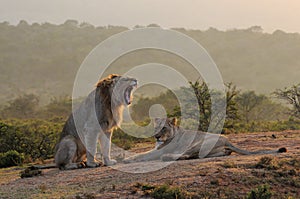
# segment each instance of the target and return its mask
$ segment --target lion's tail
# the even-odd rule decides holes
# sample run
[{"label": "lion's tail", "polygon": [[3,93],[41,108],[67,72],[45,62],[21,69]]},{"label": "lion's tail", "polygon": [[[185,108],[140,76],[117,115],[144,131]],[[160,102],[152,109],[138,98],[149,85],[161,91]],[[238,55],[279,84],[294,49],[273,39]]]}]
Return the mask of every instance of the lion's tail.
[{"label": "lion's tail", "polygon": [[277,150],[267,150],[253,151],[249,151],[238,148],[233,145],[229,143],[227,143],[226,146],[232,151],[242,155],[260,154],[271,154],[282,153],[287,152],[287,149],[283,147],[284,148],[280,148]]},{"label": "lion's tail", "polygon": [[57,166],[54,162],[53,164],[38,165],[35,165],[29,166],[33,169],[44,169],[57,168]]}]

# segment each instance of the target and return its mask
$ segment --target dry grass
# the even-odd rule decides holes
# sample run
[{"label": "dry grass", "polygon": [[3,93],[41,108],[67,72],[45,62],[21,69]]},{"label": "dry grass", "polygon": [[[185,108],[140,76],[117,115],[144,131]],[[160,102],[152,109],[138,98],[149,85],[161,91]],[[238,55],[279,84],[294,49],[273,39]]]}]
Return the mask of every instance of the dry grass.
[{"label": "dry grass", "polygon": [[[274,139],[270,136],[275,132],[232,135],[228,136],[231,141],[238,146],[245,149],[252,150],[271,149],[283,147],[287,148],[289,152],[275,155],[264,155],[242,156],[234,154],[230,156],[197,160],[178,161],[162,169],[150,173],[138,174],[126,173],[107,167],[103,167],[92,169],[85,169],[69,171],[60,171],[56,169],[50,169],[43,171],[43,175],[31,178],[20,179],[19,175],[20,169],[16,168],[8,168],[0,170],[0,198],[129,198],[153,197],[166,196],[170,198],[175,195],[193,198],[245,198],[252,190],[257,191],[259,186],[269,185],[269,190],[273,198],[297,198],[300,194],[300,131],[276,132],[277,139]],[[134,164],[132,166],[134,170]]]}]

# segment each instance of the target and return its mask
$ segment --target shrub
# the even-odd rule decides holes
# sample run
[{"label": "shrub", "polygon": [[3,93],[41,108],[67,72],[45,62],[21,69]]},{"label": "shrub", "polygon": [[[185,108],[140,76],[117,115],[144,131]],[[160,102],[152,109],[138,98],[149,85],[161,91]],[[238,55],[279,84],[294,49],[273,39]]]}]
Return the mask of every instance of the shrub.
[{"label": "shrub", "polygon": [[53,157],[54,152],[54,148],[62,128],[62,123],[58,123],[41,120],[25,120],[13,119],[11,120],[0,121],[0,153],[4,153],[11,150],[14,150],[25,155],[26,159],[32,160],[41,159],[45,159]]},{"label": "shrub", "polygon": [[226,161],[220,166],[223,166],[225,168],[237,168],[237,165],[232,161]]},{"label": "shrub", "polygon": [[171,186],[167,184],[160,185],[156,185],[142,184],[138,183],[133,187],[141,189],[144,193],[144,194],[156,199],[177,199],[190,198],[191,196],[191,194],[186,191],[185,191],[178,187],[171,187]]},{"label": "shrub", "polygon": [[177,199],[186,198],[185,195],[185,194],[180,188],[176,187],[171,187],[168,185],[163,185],[156,187],[150,194],[150,196],[156,199],[172,199],[176,198]]},{"label": "shrub", "polygon": [[248,193],[247,199],[270,199],[272,195],[271,190],[270,192],[270,187],[267,185],[262,185],[260,186]]},{"label": "shrub", "polygon": [[21,165],[23,163],[24,159],[24,155],[14,150],[11,150],[4,153],[0,153],[0,168],[14,166]]},{"label": "shrub", "polygon": [[131,149],[134,145],[134,144],[144,142],[154,142],[154,138],[152,137],[153,131],[149,125],[147,128],[148,123],[138,123],[138,125],[142,128],[136,128],[134,124],[124,124],[122,125],[122,129],[116,129],[113,134],[112,141],[112,143],[116,144],[117,146],[122,148],[125,150]]},{"label": "shrub", "polygon": [[257,168],[264,168],[270,170],[275,170],[279,168],[279,166],[278,161],[274,158],[266,156],[264,156],[264,158],[263,156],[255,166]]}]

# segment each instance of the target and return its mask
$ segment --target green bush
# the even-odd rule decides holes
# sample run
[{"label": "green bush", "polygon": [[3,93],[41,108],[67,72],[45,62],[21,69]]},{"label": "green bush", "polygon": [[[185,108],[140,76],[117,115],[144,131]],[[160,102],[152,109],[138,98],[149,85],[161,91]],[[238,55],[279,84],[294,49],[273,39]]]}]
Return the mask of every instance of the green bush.
[{"label": "green bush", "polygon": [[262,185],[260,186],[248,193],[247,199],[270,199],[272,195],[271,190],[270,192],[270,187],[267,185]]},{"label": "green bush", "polygon": [[[62,130],[64,123],[61,119],[48,121],[46,120],[30,119],[26,120],[20,119],[11,119],[9,120],[0,120],[0,153],[5,153],[9,151],[13,150],[24,155],[26,162],[34,161],[38,159],[41,160],[48,159],[53,157],[54,153],[55,146],[59,138],[61,130]],[[124,148],[126,150],[130,149],[136,143],[150,141],[154,140],[151,138],[137,138],[125,133],[119,129],[114,132],[112,142],[120,147]],[[129,127],[125,130],[133,135],[138,135],[139,131],[129,125]],[[142,125],[147,125],[145,124],[139,124]]]},{"label": "green bush", "polygon": [[150,128],[153,128],[148,126],[145,126],[149,124],[148,120],[145,122],[141,122],[137,124],[140,127],[136,127],[136,124],[128,123],[130,124],[124,124],[122,125],[122,129],[116,129],[113,134],[112,140],[112,144],[113,143],[122,148],[126,150],[127,150],[133,147],[135,143],[150,142],[155,142],[153,136],[154,130]]},{"label": "green bush", "polygon": [[184,191],[177,187],[171,187],[168,185],[160,185],[162,186],[157,186],[150,194],[150,196],[156,199],[181,199],[186,198],[186,193]]},{"label": "green bush", "polygon": [[0,153],[0,168],[14,166],[21,165],[23,163],[24,159],[24,155],[19,153],[18,152],[14,150],[11,150],[4,153]]},{"label": "green bush", "polygon": [[173,186],[171,188],[171,186],[167,184],[157,185],[153,185],[137,183],[135,186],[135,188],[141,189],[144,193],[144,194],[156,199],[178,199],[191,198],[192,196],[191,194],[184,190],[179,187]]},{"label": "green bush", "polygon": [[296,130],[300,129],[300,125],[299,120],[297,120],[290,118],[289,120],[283,121],[255,121],[247,123],[241,122],[237,122],[235,126],[235,130],[237,133],[244,132],[260,132],[275,131],[292,130]]},{"label": "green bush", "polygon": [[8,151],[14,150],[20,153],[24,154],[25,158],[28,160],[45,159],[53,157],[55,145],[61,131],[63,123],[59,123],[42,120],[27,120],[14,119],[10,120],[0,121],[0,153],[4,153]]},{"label": "green bush", "polygon": [[255,168],[264,168],[268,170],[275,170],[279,168],[279,164],[277,160],[277,159],[271,157],[265,156],[261,158],[260,158],[259,162],[255,165]]}]

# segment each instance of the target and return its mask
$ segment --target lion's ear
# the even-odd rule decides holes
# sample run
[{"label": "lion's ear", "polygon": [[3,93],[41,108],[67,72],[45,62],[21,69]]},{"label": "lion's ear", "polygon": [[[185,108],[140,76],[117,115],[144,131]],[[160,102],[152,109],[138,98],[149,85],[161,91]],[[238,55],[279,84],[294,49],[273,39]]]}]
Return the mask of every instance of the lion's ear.
[{"label": "lion's ear", "polygon": [[111,79],[115,79],[116,78],[121,76],[117,74],[110,74],[108,77]]},{"label": "lion's ear", "polygon": [[177,118],[174,117],[171,121],[171,124],[175,126],[177,126]]},{"label": "lion's ear", "polygon": [[96,87],[101,87],[99,86],[103,87],[106,87],[111,85],[117,78],[121,77],[122,76],[115,74],[110,74],[109,76],[102,79],[98,81],[98,84],[97,82]]},{"label": "lion's ear", "polygon": [[157,124],[160,122],[161,118],[154,118],[154,123]]}]

